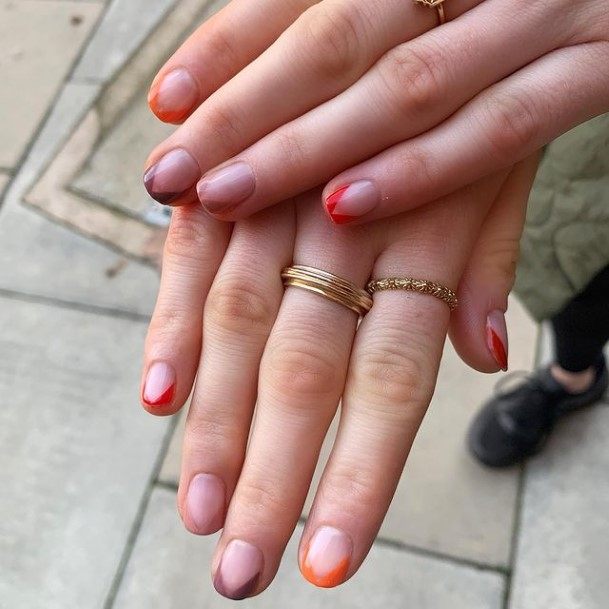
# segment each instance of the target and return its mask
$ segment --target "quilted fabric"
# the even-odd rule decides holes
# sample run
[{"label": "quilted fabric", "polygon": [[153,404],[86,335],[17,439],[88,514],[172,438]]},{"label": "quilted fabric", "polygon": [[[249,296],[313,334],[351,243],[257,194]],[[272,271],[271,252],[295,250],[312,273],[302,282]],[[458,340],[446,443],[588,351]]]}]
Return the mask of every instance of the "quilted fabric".
[{"label": "quilted fabric", "polygon": [[549,318],[585,287],[594,276],[609,263],[609,114],[605,114],[582,125],[562,136],[547,147],[530,199],[525,230],[521,244],[521,256],[514,290],[537,321]]}]

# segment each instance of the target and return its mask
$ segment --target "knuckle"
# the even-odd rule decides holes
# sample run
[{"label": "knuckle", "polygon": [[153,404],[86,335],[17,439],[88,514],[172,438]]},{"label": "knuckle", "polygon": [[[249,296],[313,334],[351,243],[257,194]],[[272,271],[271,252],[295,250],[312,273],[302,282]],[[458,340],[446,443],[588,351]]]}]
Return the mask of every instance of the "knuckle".
[{"label": "knuckle", "polygon": [[484,253],[485,268],[492,269],[492,276],[494,280],[511,289],[515,281],[516,273],[520,250],[520,240],[516,237],[495,237],[492,244]]},{"label": "knuckle", "polygon": [[289,509],[288,500],[289,494],[281,491],[281,486],[273,483],[272,476],[268,476],[268,472],[261,472],[261,475],[243,482],[238,486],[236,494],[233,500],[238,505],[247,507],[247,513],[243,515],[246,518],[250,518],[259,528],[261,519],[265,520],[276,519],[278,514],[285,514]]},{"label": "knuckle", "polygon": [[271,383],[275,390],[284,395],[296,395],[322,397],[327,396],[335,392],[338,384],[338,369],[331,356],[320,347],[321,341],[290,337],[289,339],[280,339],[271,346],[268,355],[265,359],[265,368],[270,371]]},{"label": "knuckle", "polygon": [[333,81],[338,79],[343,80],[354,68],[357,64],[362,46],[360,20],[357,9],[346,4],[330,4],[322,3],[313,7],[304,13],[299,23],[299,29],[296,38],[306,57],[311,59],[313,71],[322,77]]},{"label": "knuckle", "polygon": [[245,279],[232,278],[221,280],[214,285],[209,294],[205,309],[206,321],[227,332],[234,333],[267,333],[272,322],[274,312],[272,305],[259,288]]},{"label": "knuckle", "polygon": [[199,269],[202,260],[206,255],[209,245],[210,237],[208,228],[205,223],[201,221],[200,214],[182,213],[182,210],[176,210],[173,215],[164,248],[164,258],[177,258],[183,264],[194,263]]},{"label": "knuckle", "polygon": [[330,503],[337,503],[341,505],[357,505],[364,514],[368,511],[376,512],[382,495],[379,491],[380,479],[371,474],[368,470],[351,462],[336,463],[330,471],[328,480],[324,485],[324,498]]},{"label": "knuckle", "polygon": [[206,131],[217,145],[222,147],[225,152],[232,154],[237,150],[243,139],[244,127],[241,119],[238,115],[236,110],[237,106],[231,107],[227,104],[218,101],[211,106],[205,115],[204,122]]},{"label": "knuckle", "polygon": [[152,342],[156,343],[177,337],[183,345],[191,344],[194,339],[194,334],[192,331],[193,311],[177,306],[161,306],[156,308],[148,329],[148,343]]},{"label": "knuckle", "polygon": [[236,69],[241,63],[239,45],[232,28],[225,28],[215,27],[208,32],[204,39],[209,55],[213,60],[222,73],[234,73]]},{"label": "knuckle", "polygon": [[530,96],[523,97],[519,95],[496,94],[486,100],[485,109],[481,116],[486,116],[490,121],[490,132],[488,136],[491,147],[494,153],[500,161],[509,163],[513,162],[514,154],[528,148],[538,139],[540,127],[537,110]]},{"label": "knuckle", "polygon": [[381,345],[370,347],[359,363],[355,365],[354,373],[357,386],[362,388],[375,402],[375,411],[385,406],[387,411],[383,414],[397,417],[401,420],[404,415],[404,406],[426,407],[429,396],[425,386],[425,372],[418,358],[407,353],[398,347],[396,343],[388,341]]},{"label": "knuckle", "polygon": [[444,99],[445,89],[445,74],[446,63],[443,51],[420,45],[420,48],[404,45],[388,52],[379,64],[379,72],[382,80],[391,106],[401,119],[408,119],[428,113],[436,107]]}]

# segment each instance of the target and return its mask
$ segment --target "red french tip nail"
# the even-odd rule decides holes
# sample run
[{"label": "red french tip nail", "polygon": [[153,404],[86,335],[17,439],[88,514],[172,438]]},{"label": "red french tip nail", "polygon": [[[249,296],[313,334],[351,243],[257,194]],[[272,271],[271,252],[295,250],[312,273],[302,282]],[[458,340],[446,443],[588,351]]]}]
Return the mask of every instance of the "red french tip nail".
[{"label": "red french tip nail", "polygon": [[142,393],[142,400],[146,405],[155,407],[168,405],[172,402],[175,395],[176,385],[176,373],[172,366],[163,362],[155,362],[150,367],[147,374]]},{"label": "red french tip nail", "polygon": [[486,340],[488,349],[497,363],[504,372],[508,369],[508,337],[504,311],[498,310],[489,312],[486,323]]},{"label": "red french tip nail", "polygon": [[327,197],[326,202],[326,208],[333,222],[337,224],[345,224],[356,219],[355,217],[342,214],[335,213],[335,210],[343,195],[349,187],[349,184],[339,189]]},{"label": "red french tip nail", "polygon": [[488,337],[489,347],[495,359],[503,371],[507,371],[508,367],[508,363],[507,354],[505,348],[501,339],[492,329],[488,329]]}]

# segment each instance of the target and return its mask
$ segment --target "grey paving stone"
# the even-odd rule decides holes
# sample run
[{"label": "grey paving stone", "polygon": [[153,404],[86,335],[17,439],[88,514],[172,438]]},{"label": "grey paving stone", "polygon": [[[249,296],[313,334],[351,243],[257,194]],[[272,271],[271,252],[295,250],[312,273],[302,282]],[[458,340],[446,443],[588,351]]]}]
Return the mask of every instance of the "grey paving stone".
[{"label": "grey paving stone", "polygon": [[10,179],[10,175],[9,174],[4,172],[0,172],[0,202],[2,201],[4,190],[8,183]]},{"label": "grey paving stone", "polygon": [[72,76],[76,80],[84,80],[104,83],[109,81],[149,34],[169,10],[176,4],[177,0],[112,0],[93,38],[83,54],[76,67]]},{"label": "grey paving stone", "polygon": [[12,206],[0,211],[0,288],[89,305],[107,307],[147,315],[152,311],[158,287],[158,274],[154,269],[129,260],[107,248],[48,220],[39,214],[20,206]]},{"label": "grey paving stone", "polygon": [[139,362],[145,327],[140,323],[15,300],[0,298],[0,391],[3,398],[0,423],[0,606],[12,609],[90,609],[102,607],[119,562],[169,423],[146,415],[138,405]]},{"label": "grey paving stone", "polygon": [[[435,397],[415,444],[393,502],[380,533],[384,538],[453,556],[495,566],[507,566],[510,554],[520,470],[490,471],[480,466],[467,454],[464,437],[470,420],[480,405],[492,392],[499,377],[480,374],[466,368],[447,344]],[[508,316],[510,332],[510,364],[514,370],[530,370],[534,361],[537,328],[516,300],[512,299]],[[178,425],[159,478],[166,483],[178,484],[183,425]],[[331,449],[336,429],[334,424],[324,445],[312,488],[316,487]],[[305,510],[307,514],[314,495],[311,491]]]},{"label": "grey paving stone", "polygon": [[352,609],[395,609],[405,607],[420,609],[500,609],[505,581],[500,575],[428,558],[387,547],[375,546],[362,569],[350,582],[334,590],[319,590],[304,582],[299,573],[295,560],[300,527],[290,543],[276,580],[268,590],[257,598],[237,603],[222,599],[214,592],[209,575],[209,566],[215,542],[214,538],[197,538],[184,531],[175,513],[175,499],[172,493],[160,488],[154,492],[115,604],[115,609],[182,609],[189,607],[212,609],[227,607],[261,608],[271,607],[297,609],[347,608]]},{"label": "grey paving stone", "polygon": [[54,103],[48,117],[38,134],[6,196],[6,205],[19,205],[26,191],[50,162],[53,156],[65,142],[74,128],[88,109],[100,90],[99,85],[75,83],[67,83]]},{"label": "grey paving stone", "polygon": [[[511,598],[510,609],[536,609],[548,607],[555,609],[601,609],[607,606],[609,595],[609,580],[607,576],[607,540],[609,536],[609,485],[606,480],[609,469],[609,452],[606,447],[609,434],[609,395],[604,402],[591,409],[570,416],[559,423],[544,451],[529,463],[526,470],[522,509]],[[547,362],[550,341],[546,338],[543,360]]]},{"label": "grey paving stone", "polygon": [[3,60],[0,64],[0,81],[4,84],[0,89],[0,167],[9,168],[15,166],[66,75],[100,13],[103,4],[94,1],[76,4],[66,0],[0,0],[0,39],[3,45]]}]

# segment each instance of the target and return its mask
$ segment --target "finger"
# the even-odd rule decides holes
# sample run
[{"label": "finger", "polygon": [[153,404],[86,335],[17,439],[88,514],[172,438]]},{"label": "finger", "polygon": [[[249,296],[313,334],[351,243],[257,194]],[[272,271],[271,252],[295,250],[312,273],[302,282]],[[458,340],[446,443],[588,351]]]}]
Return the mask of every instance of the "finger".
[{"label": "finger", "polygon": [[[229,511],[224,530],[214,560],[214,584],[220,593],[230,598],[243,598],[257,593],[266,588],[276,573],[281,556],[298,520],[323,439],[335,412],[344,384],[348,358],[357,322],[356,315],[348,309],[313,293],[297,288],[288,288],[262,360],[256,417],[247,456]],[[367,240],[363,238],[356,250],[352,237],[337,233],[324,218],[317,205],[319,194],[317,190],[315,201],[300,204],[316,212],[303,219],[299,219],[294,261],[326,270],[363,285],[371,268],[372,256],[367,249]],[[358,255],[358,265],[353,264],[354,255]]]},{"label": "finger", "polygon": [[515,166],[504,183],[483,225],[475,247],[459,285],[459,307],[451,317],[450,332],[451,341],[464,362],[481,372],[495,372],[499,369],[508,370],[508,338],[505,320],[509,294],[514,283],[519,251],[519,244],[525,218],[528,199],[538,166],[538,153]]},{"label": "finger", "polygon": [[157,415],[172,415],[184,404],[191,390],[200,352],[203,303],[223,256],[230,233],[230,225],[216,221],[196,206],[190,206],[174,211],[164,249],[160,289],[146,339],[141,397],[142,404],[151,413]]},{"label": "finger", "polygon": [[149,103],[152,111],[162,122],[181,123],[209,96],[265,50],[314,0],[234,0],[200,26],[182,45],[161,69],[154,80],[149,93]]},{"label": "finger", "polygon": [[178,507],[186,527],[193,533],[208,534],[215,532],[223,525],[224,515],[242,466],[256,395],[259,365],[263,350],[283,296],[281,269],[291,261],[293,251],[294,221],[293,205],[284,205],[236,224],[229,247],[209,294],[205,307],[203,331],[203,349],[193,398],[186,423],[180,484],[178,494]]},{"label": "finger", "polygon": [[[432,395],[450,314],[447,304],[428,295],[395,291],[375,293],[373,308],[359,327],[352,352],[337,438],[320,484],[300,545],[299,557],[302,574],[313,584],[324,587],[333,587],[348,579],[359,567],[374,540],[393,495],[409,450]],[[387,245],[375,264],[373,274],[374,278],[411,276],[430,279],[452,288],[456,287],[483,218],[501,183],[501,177],[491,179],[482,184],[396,220],[387,237]]]},{"label": "finger", "polygon": [[[330,182],[324,192],[326,207],[333,213],[338,213],[349,221],[367,221],[395,214],[443,196],[496,170],[510,166],[532,154],[549,142],[578,124],[609,110],[609,43],[598,42],[554,51],[484,91],[449,119],[423,135],[398,145],[340,175]],[[334,201],[350,188],[354,194],[351,205]],[[367,184],[375,184],[370,197],[362,187]]]},{"label": "finger", "polygon": [[[535,59],[558,43],[563,32],[543,29],[548,16],[539,10],[539,5],[523,4],[523,21],[513,19],[513,5],[499,0],[487,0],[458,19],[391,50],[357,82],[343,93],[293,121],[280,127],[234,158],[207,173],[197,186],[199,197],[207,210],[225,220],[234,220],[318,184],[332,175],[397,143],[421,133],[446,119],[482,90]],[[202,158],[199,151],[206,146],[195,130],[177,135],[179,141]],[[481,12],[488,12],[487,4],[495,6],[498,12],[480,33],[472,38],[472,31],[479,31]],[[371,183],[366,193],[368,199],[382,198]]]},{"label": "finger", "polygon": [[[189,202],[190,189],[203,173],[241,151],[273,130],[339,93],[355,81],[388,49],[432,27],[435,23],[435,13],[401,0],[324,0],[311,7],[264,53],[202,105],[186,124],[155,149],[148,160],[145,182],[152,197],[162,203],[181,204]],[[247,192],[252,176],[247,172],[230,176],[231,191],[236,194]],[[481,0],[454,0],[449,11],[464,11]],[[282,148],[281,156],[292,156],[297,149],[290,144]],[[306,189],[298,189],[294,195],[320,184],[317,179]],[[175,150],[181,151],[178,160]]]}]

